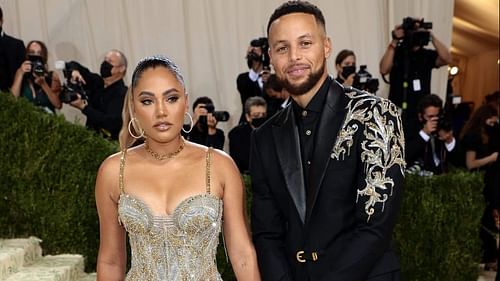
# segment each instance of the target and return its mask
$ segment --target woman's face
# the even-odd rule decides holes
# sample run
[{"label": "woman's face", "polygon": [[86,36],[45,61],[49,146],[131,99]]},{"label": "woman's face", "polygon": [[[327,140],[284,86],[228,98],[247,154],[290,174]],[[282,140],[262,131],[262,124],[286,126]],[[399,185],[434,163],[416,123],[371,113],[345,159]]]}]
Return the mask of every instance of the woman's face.
[{"label": "woman's face", "polygon": [[30,44],[27,51],[27,55],[31,55],[42,56],[42,47],[38,43],[34,42]]},{"label": "woman's face", "polygon": [[336,64],[336,68],[338,73],[340,73],[343,71],[343,67],[348,66],[354,66],[356,65],[356,61],[355,56],[351,55],[349,56],[347,56],[340,64]]},{"label": "woman's face", "polygon": [[137,118],[138,124],[144,131],[147,138],[150,140],[162,143],[171,141],[179,136],[184,122],[184,115],[187,109],[188,102],[184,87],[168,69],[158,65],[157,67],[148,69],[143,72],[136,86],[132,91],[133,97],[133,110],[132,117]]}]

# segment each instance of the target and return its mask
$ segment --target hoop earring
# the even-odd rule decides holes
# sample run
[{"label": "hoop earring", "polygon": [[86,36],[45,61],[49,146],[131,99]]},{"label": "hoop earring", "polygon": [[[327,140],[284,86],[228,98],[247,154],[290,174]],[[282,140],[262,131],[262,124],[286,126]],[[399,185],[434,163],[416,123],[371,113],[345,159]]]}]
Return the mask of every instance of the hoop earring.
[{"label": "hoop earring", "polygon": [[187,134],[188,134],[192,131],[194,124],[193,119],[190,113],[189,112],[185,112],[185,116],[187,113],[188,118],[189,116],[190,122],[190,128],[189,130],[185,130],[183,125],[182,130],[182,131]]},{"label": "hoop earring", "polygon": [[[133,124],[134,120],[138,120],[134,117],[132,118],[131,118],[128,124],[128,130],[130,135],[135,139],[139,139],[143,137],[144,137],[144,130],[141,129],[141,134],[138,136],[137,136],[132,133],[131,126],[133,126]],[[134,129],[135,131],[135,128]]]}]

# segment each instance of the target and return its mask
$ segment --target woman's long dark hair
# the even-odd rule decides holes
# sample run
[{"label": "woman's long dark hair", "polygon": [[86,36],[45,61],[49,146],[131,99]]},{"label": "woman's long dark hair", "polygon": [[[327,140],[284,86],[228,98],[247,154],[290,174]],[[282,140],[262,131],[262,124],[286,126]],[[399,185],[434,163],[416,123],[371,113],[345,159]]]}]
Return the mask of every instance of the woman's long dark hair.
[{"label": "woman's long dark hair", "polygon": [[475,133],[480,135],[482,140],[483,144],[487,144],[489,141],[488,135],[485,129],[486,120],[490,118],[498,115],[497,111],[492,105],[486,104],[481,106],[473,113],[471,117],[467,122],[462,130],[460,138],[463,139],[464,136],[471,133]]}]

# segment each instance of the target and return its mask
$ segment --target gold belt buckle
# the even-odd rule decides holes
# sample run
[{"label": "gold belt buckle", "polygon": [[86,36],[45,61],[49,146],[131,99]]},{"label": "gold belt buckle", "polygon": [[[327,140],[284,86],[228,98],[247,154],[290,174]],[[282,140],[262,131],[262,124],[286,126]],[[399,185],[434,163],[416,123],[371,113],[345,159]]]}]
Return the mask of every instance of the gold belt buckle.
[{"label": "gold belt buckle", "polygon": [[296,254],[296,258],[298,262],[303,263],[307,262],[306,261],[304,257],[303,258],[304,253],[303,249],[302,251],[298,251]]}]

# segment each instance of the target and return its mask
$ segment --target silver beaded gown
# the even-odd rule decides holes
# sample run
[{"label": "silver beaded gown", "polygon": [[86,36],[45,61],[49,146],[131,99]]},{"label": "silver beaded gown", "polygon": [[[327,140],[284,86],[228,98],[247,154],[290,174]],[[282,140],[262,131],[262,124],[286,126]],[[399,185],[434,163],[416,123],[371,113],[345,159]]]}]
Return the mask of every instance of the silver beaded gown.
[{"label": "silver beaded gown", "polygon": [[123,177],[125,166],[126,151],[122,151],[120,169],[120,187],[121,193],[118,203],[118,218],[128,233],[131,249],[131,268],[127,274],[126,281],[196,281],[201,280],[222,281],[216,266],[216,254],[222,220],[222,200],[210,193],[210,161],[211,149],[209,148],[206,154],[206,193],[189,197],[180,203],[171,215],[163,216],[154,216],[148,206],[140,199],[126,193],[124,188]]}]

